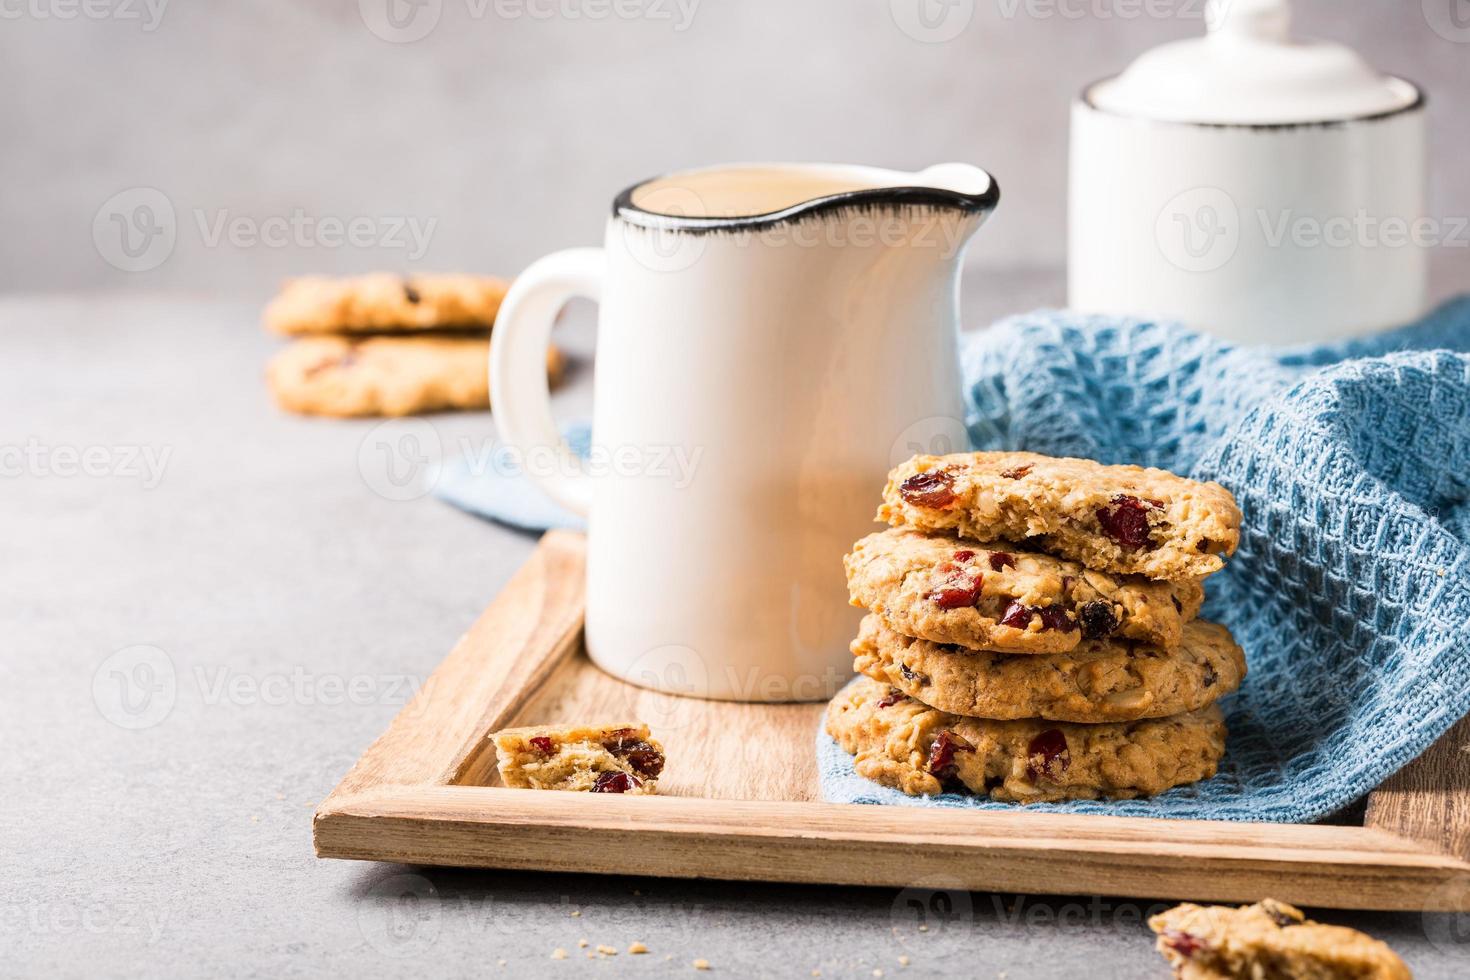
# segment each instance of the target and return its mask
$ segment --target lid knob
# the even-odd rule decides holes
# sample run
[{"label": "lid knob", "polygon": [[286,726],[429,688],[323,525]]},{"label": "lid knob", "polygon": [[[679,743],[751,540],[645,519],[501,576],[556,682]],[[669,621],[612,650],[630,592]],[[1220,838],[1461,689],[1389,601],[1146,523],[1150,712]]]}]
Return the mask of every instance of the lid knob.
[{"label": "lid knob", "polygon": [[1291,23],[1291,7],[1288,0],[1209,0],[1206,10],[1206,20],[1211,37],[1228,40],[1246,40],[1275,43],[1285,43],[1290,39]]}]

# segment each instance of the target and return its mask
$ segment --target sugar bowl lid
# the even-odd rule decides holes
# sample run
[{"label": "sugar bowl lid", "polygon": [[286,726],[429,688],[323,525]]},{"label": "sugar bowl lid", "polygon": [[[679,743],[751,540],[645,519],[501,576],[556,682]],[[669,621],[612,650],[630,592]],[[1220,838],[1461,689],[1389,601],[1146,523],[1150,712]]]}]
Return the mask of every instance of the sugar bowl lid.
[{"label": "sugar bowl lid", "polygon": [[1084,97],[1095,108],[1115,114],[1171,122],[1223,125],[1271,125],[1333,122],[1381,115],[1416,105],[1422,96],[1412,83],[1378,72],[1350,48],[1332,42],[1292,38],[1289,0],[1210,0],[1207,6],[1208,35],[1162,45],[1142,55],[1120,74],[1091,86]]}]

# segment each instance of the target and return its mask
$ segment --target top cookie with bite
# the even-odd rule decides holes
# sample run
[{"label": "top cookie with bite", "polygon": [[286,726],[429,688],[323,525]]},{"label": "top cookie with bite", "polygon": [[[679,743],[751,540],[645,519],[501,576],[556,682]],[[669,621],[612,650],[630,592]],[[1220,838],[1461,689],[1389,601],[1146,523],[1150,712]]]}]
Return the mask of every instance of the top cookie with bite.
[{"label": "top cookie with bite", "polygon": [[1219,570],[1238,545],[1241,513],[1231,493],[1218,483],[1189,480],[1163,470],[1129,465],[1105,465],[1092,460],[1050,457],[1028,452],[977,452],[941,456],[919,455],[890,472],[878,518],[894,526],[933,532],[942,531],[981,541],[1009,540],[1108,572],[1143,575],[1160,581],[1198,578]]}]

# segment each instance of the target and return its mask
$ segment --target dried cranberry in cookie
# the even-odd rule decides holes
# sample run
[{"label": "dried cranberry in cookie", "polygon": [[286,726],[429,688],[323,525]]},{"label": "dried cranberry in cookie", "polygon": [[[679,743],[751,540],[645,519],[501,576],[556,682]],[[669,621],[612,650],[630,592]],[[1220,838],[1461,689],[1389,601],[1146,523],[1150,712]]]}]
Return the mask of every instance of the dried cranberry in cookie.
[{"label": "dried cranberry in cookie", "polygon": [[1059,729],[1052,728],[1042,732],[1034,737],[1028,746],[1027,769],[1029,775],[1034,779],[1046,778],[1055,781],[1060,781],[1070,762],[1069,746],[1065,734]]},{"label": "dried cranberry in cookie", "polygon": [[1099,508],[1096,513],[1099,524],[1106,535],[1124,547],[1130,549],[1152,548],[1153,544],[1150,535],[1149,510],[1162,510],[1162,504],[1147,503],[1129,495],[1119,494],[1114,497],[1106,507]]},{"label": "dried cranberry in cookie", "polygon": [[897,665],[900,675],[907,683],[918,685],[923,685],[929,681],[926,676],[915,671],[905,663],[899,662]]},{"label": "dried cranberry in cookie", "polygon": [[611,737],[603,741],[603,747],[614,756],[624,760],[639,774],[646,777],[657,777],[663,769],[664,757],[661,751],[634,729],[624,728],[613,733]]},{"label": "dried cranberry in cookie", "polygon": [[953,477],[945,471],[918,474],[909,478],[899,488],[904,499],[914,505],[927,508],[942,508],[948,506],[955,498],[953,490]]},{"label": "dried cranberry in cookie", "polygon": [[1029,627],[1032,619],[1032,608],[1026,606],[1020,602],[1012,600],[1003,611],[999,621],[1001,625],[1017,629],[1025,629]]},{"label": "dried cranberry in cookie", "polygon": [[958,752],[974,752],[976,748],[961,736],[950,730],[944,730],[939,733],[931,744],[927,759],[927,767],[929,772],[942,781],[954,778],[957,772],[954,755]]},{"label": "dried cranberry in cookie", "polygon": [[1199,937],[1179,930],[1166,930],[1161,936],[1161,945],[1172,951],[1177,953],[1185,960],[1193,959],[1197,954],[1210,950],[1210,944]]},{"label": "dried cranberry in cookie", "polygon": [[1077,614],[1083,637],[1090,640],[1103,639],[1110,636],[1118,629],[1120,621],[1111,602],[1100,600],[1094,600],[1082,604],[1078,609]]},{"label": "dried cranberry in cookie", "polygon": [[1041,630],[1056,630],[1069,631],[1076,630],[1077,626],[1067,610],[1057,605],[1042,607],[1026,606],[1018,601],[1012,601],[1006,608],[1000,621],[1002,625],[1024,630],[1032,628],[1034,623]]},{"label": "dried cranberry in cookie", "polygon": [[942,565],[936,570],[945,577],[929,594],[929,598],[941,609],[950,610],[974,606],[979,601],[983,587],[983,580],[980,572],[970,569],[962,569],[947,565]]},{"label": "dried cranberry in cookie", "polygon": [[356,343],[349,342],[348,346],[336,351],[324,353],[321,359],[302,368],[302,376],[304,380],[311,380],[324,371],[351,367],[358,362],[357,347]]},{"label": "dried cranberry in cookie", "polygon": [[598,774],[590,791],[596,793],[626,793],[638,788],[642,784],[637,778],[628,773],[620,771],[606,771]]}]

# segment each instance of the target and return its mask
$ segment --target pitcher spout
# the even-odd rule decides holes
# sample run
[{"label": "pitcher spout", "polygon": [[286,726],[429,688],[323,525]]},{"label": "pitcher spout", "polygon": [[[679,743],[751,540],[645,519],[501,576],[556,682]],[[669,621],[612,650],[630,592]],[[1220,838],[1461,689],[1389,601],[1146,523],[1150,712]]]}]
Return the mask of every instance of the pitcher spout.
[{"label": "pitcher spout", "polygon": [[961,163],[944,163],[929,167],[913,175],[918,189],[929,191],[935,198],[930,204],[953,247],[952,251],[956,256],[998,205],[1000,194],[999,186],[989,173],[972,165]]},{"label": "pitcher spout", "polygon": [[952,162],[934,165],[913,175],[917,187],[930,189],[945,196],[945,202],[939,206],[948,206],[959,212],[967,214],[987,214],[994,210],[999,200],[999,186],[989,173],[978,167],[968,164]]}]

